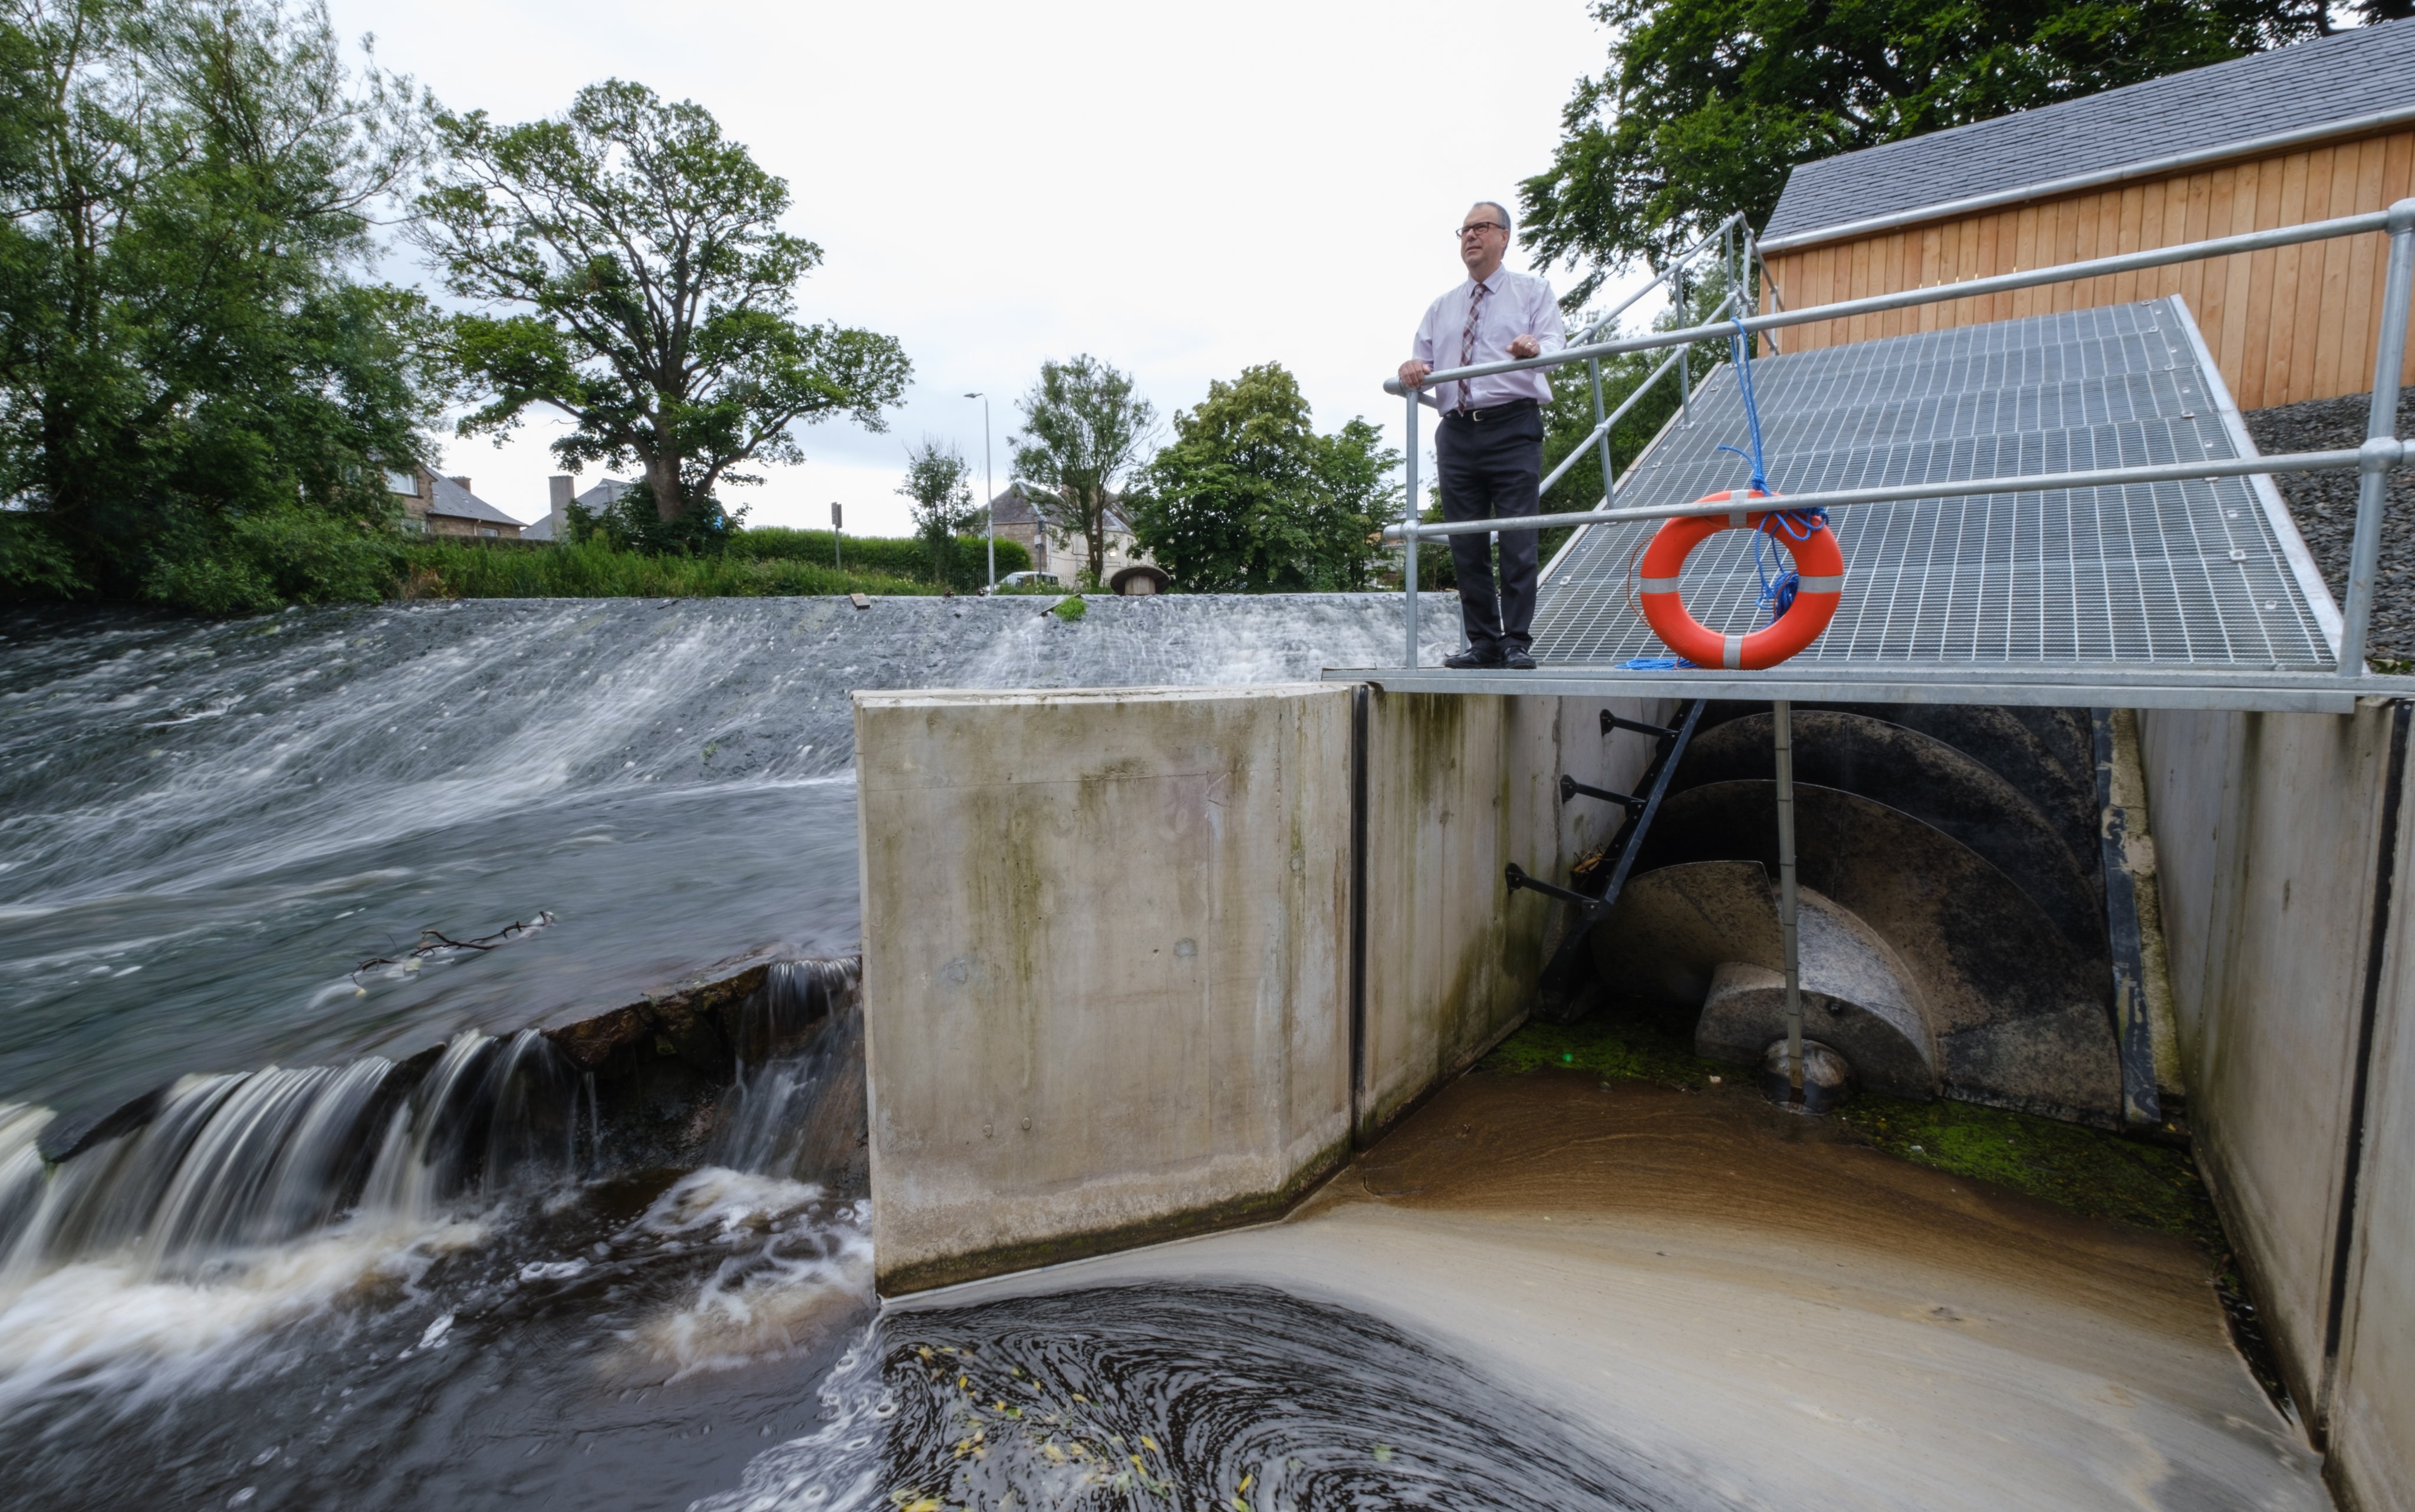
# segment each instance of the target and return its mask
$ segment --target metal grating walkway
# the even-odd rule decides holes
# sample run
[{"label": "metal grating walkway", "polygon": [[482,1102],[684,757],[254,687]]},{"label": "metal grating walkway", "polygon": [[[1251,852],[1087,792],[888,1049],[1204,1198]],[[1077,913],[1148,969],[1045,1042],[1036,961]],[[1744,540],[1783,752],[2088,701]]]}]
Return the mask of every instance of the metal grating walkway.
[{"label": "metal grating walkway", "polygon": [[[2255,477],[1855,506],[1830,516],[1848,565],[1844,601],[1829,628],[1788,670],[2018,670],[2334,671],[2339,616],[2268,479]],[[1756,360],[1754,371],[1772,487],[1784,493],[2241,457],[2249,443],[2183,306],[2165,300],[1934,332]],[[1534,654],[1549,668],[1601,668],[1667,653],[1631,602],[1630,564],[1659,521],[1585,527],[1553,563],[1541,587]],[[1619,487],[1619,507],[1676,503],[1745,484],[1746,467],[1718,444],[1745,445],[1745,426],[1732,369],[1723,367],[1695,395],[1691,424],[1672,424]],[[1685,600],[1696,618],[1721,634],[1759,629],[1751,534],[1731,530],[1699,546],[1683,575]]]}]

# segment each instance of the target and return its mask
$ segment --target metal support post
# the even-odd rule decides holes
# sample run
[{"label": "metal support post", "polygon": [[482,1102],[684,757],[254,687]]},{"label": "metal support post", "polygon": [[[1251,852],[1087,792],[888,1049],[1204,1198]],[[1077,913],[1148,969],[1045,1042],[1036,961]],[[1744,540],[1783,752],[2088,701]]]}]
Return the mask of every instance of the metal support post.
[{"label": "metal support post", "polygon": [[1404,509],[1404,574],[1406,646],[1403,666],[1414,670],[1421,665],[1418,617],[1418,536],[1416,527],[1418,521],[1419,391],[1409,387],[1406,401],[1406,477]]},{"label": "metal support post", "polygon": [[[1755,288],[1756,283],[1755,273],[1758,256],[1757,239],[1748,226],[1742,232],[1742,249],[1740,289],[1742,308],[1748,316],[1761,314],[1760,303]],[[1748,336],[1748,354],[1759,356],[1758,332]]]},{"label": "metal support post", "polygon": [[[1680,390],[1682,424],[1690,427],[1690,345],[1679,347],[1678,377]],[[1681,322],[1690,321],[1690,307],[1687,301],[1685,269],[1681,263],[1672,280],[1672,294]]]},{"label": "metal support post", "polygon": [[1614,485],[1611,445],[1608,431],[1599,362],[1595,360],[1588,363],[1592,388],[1593,408],[1599,438],[1598,442],[1602,477],[1602,495],[1606,508],[1614,497]]},{"label": "metal support post", "polygon": [[2366,644],[2390,470],[2399,456],[2393,441],[2410,313],[2410,286],[2415,286],[2415,197],[2391,206],[2388,222],[2390,247],[2365,447],[2360,459],[2360,490],[2340,646],[2340,674],[2348,678],[2364,675]]},{"label": "metal support post", "polygon": [[1773,702],[1773,720],[1779,867],[1779,919],[1784,976],[1784,1013],[1786,1028],[1786,1068],[1791,1101],[1799,1106],[1804,1100],[1803,1037],[1800,978],[1795,838],[1790,701],[1779,700]]}]

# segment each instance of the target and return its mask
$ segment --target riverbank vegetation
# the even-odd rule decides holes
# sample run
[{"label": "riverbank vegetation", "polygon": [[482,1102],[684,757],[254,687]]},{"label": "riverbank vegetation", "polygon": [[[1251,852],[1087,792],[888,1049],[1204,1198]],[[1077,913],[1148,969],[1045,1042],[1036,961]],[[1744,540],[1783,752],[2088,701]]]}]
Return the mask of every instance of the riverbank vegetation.
[{"label": "riverbank vegetation", "polygon": [[[929,543],[916,538],[845,538],[839,545],[840,561],[832,564],[831,531],[773,530],[734,531],[718,553],[684,554],[627,549],[599,539],[557,545],[433,539],[396,546],[390,574],[367,598],[626,597],[737,597],[862,593],[893,596],[978,591],[986,580],[986,553],[980,538],[949,539],[944,576],[933,572]],[[1028,568],[1029,555],[1015,541],[998,542],[999,576]]]}]

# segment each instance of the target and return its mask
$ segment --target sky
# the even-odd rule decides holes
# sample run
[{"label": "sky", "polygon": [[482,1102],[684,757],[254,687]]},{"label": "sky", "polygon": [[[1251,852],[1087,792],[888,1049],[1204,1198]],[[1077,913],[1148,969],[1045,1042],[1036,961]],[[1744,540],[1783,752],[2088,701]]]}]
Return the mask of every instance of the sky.
[{"label": "sky", "polygon": [[[1547,167],[1575,80],[1604,66],[1609,40],[1582,0],[1495,0],[1482,7],[1404,0],[1374,7],[1316,0],[1230,0],[1175,7],[1058,0],[835,5],[696,0],[674,6],[598,0],[329,0],[341,35],[374,34],[381,65],[413,76],[445,106],[515,122],[560,113],[581,85],[616,76],[701,104],[794,193],[788,229],[819,244],[826,261],[800,288],[800,314],[893,335],[915,365],[912,389],[881,435],[838,421],[800,429],[808,460],[726,496],[756,525],[827,526],[835,501],[851,533],[906,534],[905,447],[926,435],[957,443],[982,479],[986,391],[997,487],[1005,487],[1017,404],[1044,360],[1088,352],[1131,372],[1164,418],[1201,400],[1209,382],[1272,360],[1298,375],[1322,430],[1365,413],[1400,440],[1402,404],[1381,392],[1427,304],[1462,277],[1451,232],[1472,200],[1516,202],[1517,182]],[[534,419],[506,442],[446,437],[442,469],[505,513],[532,521],[545,513],[555,424]],[[389,277],[412,272],[406,252],[389,260]]]}]

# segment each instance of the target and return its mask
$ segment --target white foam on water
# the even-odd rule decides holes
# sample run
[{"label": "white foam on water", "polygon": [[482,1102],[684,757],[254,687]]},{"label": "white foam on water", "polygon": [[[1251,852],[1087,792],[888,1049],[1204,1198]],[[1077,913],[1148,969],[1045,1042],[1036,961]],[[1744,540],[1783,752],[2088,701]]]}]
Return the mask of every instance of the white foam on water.
[{"label": "white foam on water", "polygon": [[261,1362],[262,1352],[284,1326],[308,1319],[336,1317],[350,1304],[388,1306],[410,1295],[417,1280],[441,1255],[481,1243],[488,1230],[477,1222],[448,1220],[415,1227],[387,1223],[346,1225],[300,1241],[222,1257],[199,1278],[164,1279],[133,1252],[73,1262],[0,1289],[0,1418],[29,1403],[67,1391],[95,1391],[121,1412],[168,1394],[232,1381]]},{"label": "white foam on water", "polygon": [[630,1329],[602,1368],[615,1378],[672,1380],[776,1357],[823,1336],[830,1322],[875,1304],[869,1201],[832,1203],[819,1185],[706,1166],[684,1175],[658,1198],[623,1236],[662,1247],[712,1246],[725,1254],[695,1295]]}]

